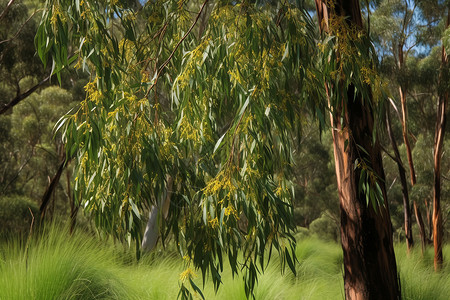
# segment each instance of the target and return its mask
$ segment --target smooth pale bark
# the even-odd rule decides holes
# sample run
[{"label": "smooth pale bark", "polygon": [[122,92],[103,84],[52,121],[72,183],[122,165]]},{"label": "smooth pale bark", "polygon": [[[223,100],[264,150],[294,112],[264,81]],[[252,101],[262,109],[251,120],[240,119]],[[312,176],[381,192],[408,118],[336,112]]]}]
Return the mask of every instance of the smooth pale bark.
[{"label": "smooth pale bark", "polygon": [[[442,269],[443,259],[442,247],[443,243],[443,236],[442,213],[440,204],[441,188],[441,163],[443,152],[443,148],[445,131],[447,104],[448,106],[448,89],[446,88],[438,94],[439,96],[434,146],[434,183],[433,206],[433,233],[434,255],[434,267],[436,271]],[[447,85],[448,75],[448,58],[444,46],[442,48],[442,61],[441,72],[439,80],[441,86]],[[448,12],[446,27],[448,27],[450,22],[450,15]]]},{"label": "smooth pale bark", "polygon": [[407,247],[408,253],[414,244],[412,233],[411,209],[410,207],[408,189],[405,171],[397,145],[392,129],[391,122],[389,104],[386,107],[386,124],[387,130],[391,143],[394,153],[399,173],[402,193],[403,199],[404,221],[404,225],[405,235],[407,243]]},{"label": "smooth pale bark", "polygon": [[[346,299],[401,299],[392,237],[392,228],[386,195],[386,189],[384,183],[384,173],[382,164],[381,149],[377,138],[373,144],[373,135],[374,123],[373,112],[368,104],[371,99],[364,99],[364,106],[360,94],[355,94],[354,86],[348,86],[346,95],[337,105],[330,107],[330,111],[337,182],[340,202],[341,220],[341,238],[344,260],[344,285]],[[332,31],[326,18],[332,18],[337,15],[347,17],[347,22],[362,29],[362,18],[358,0],[344,0],[334,1],[334,10],[329,7],[330,1],[320,0],[315,0],[320,25],[322,32]],[[361,168],[355,168],[357,159],[364,159],[377,175],[384,199],[384,203],[375,210],[373,206],[366,204],[365,195],[358,190]],[[364,147],[367,155],[358,150],[358,146]]]},{"label": "smooth pale bark", "polygon": [[142,251],[145,252],[149,252],[156,246],[159,236],[159,226],[161,221],[161,217],[167,218],[170,205],[171,192],[173,185],[173,178],[169,175],[167,179],[166,195],[159,203],[151,206],[149,214],[149,218],[146,227],[141,245]]},{"label": "smooth pale bark", "polygon": [[[401,117],[402,129],[403,139],[405,144],[407,155],[408,162],[410,170],[411,184],[414,186],[416,182],[416,176],[412,156],[411,146],[410,145],[408,135],[407,111],[406,96],[406,87],[401,83],[399,87],[399,92],[401,103],[402,119]],[[404,67],[404,61],[403,44],[405,43],[400,43],[398,47],[398,68],[401,73]]]}]

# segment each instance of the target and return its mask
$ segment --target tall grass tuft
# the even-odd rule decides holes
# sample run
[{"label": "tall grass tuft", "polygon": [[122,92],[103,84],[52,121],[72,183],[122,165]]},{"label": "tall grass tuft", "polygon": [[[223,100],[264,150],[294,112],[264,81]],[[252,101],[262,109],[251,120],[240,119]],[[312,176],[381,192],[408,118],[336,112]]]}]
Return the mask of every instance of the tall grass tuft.
[{"label": "tall grass tuft", "polygon": [[443,250],[444,258],[446,260],[441,271],[437,273],[434,270],[433,263],[434,251],[433,247],[428,247],[422,257],[420,246],[414,248],[409,254],[406,254],[406,246],[403,244],[396,246],[396,255],[398,267],[400,274],[402,289],[402,293],[403,299],[425,300],[438,299],[449,299],[450,295],[450,265],[447,260],[450,259],[450,245],[446,245]]},{"label": "tall grass tuft", "polygon": [[28,245],[18,240],[2,245],[0,252],[0,299],[106,299],[125,299],[128,292],[121,280],[116,274],[116,267],[109,250],[101,247],[91,238],[77,234],[70,238],[67,232],[51,228],[43,232],[39,239],[32,239]]}]

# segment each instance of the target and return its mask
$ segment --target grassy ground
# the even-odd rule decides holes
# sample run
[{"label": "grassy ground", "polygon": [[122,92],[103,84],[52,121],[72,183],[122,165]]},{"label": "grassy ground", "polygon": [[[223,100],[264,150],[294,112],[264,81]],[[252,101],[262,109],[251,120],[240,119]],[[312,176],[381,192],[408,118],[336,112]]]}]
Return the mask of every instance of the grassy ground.
[{"label": "grassy ground", "polygon": [[[158,253],[145,257],[139,262],[135,262],[132,254],[118,246],[81,234],[70,237],[61,230],[52,230],[40,239],[33,240],[28,244],[16,241],[0,244],[0,299],[172,299],[176,299],[179,288],[179,276],[183,269],[182,260],[177,257]],[[342,256],[340,247],[336,244],[322,241],[316,238],[308,238],[298,242],[296,253],[299,261],[297,267],[298,273],[295,277],[288,269],[284,275],[280,275],[280,269],[275,258],[260,279],[255,294],[256,299],[343,299]],[[422,257],[419,248],[408,256],[403,246],[399,245],[396,249],[404,299],[447,299],[450,294],[450,265],[446,264],[441,274],[435,274],[432,269],[432,248]],[[240,276],[232,278],[230,269],[226,268],[222,276],[223,284],[216,295],[209,281],[204,288],[205,299],[245,299],[244,287]],[[444,248],[444,258],[450,258],[450,247]],[[201,279],[197,278],[197,283],[201,285]]]}]

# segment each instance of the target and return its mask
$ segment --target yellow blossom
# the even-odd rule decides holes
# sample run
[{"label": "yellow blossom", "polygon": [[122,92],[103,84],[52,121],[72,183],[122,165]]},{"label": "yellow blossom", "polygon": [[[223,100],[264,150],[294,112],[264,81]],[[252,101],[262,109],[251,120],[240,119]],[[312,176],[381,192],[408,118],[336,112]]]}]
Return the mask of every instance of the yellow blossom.
[{"label": "yellow blossom", "polygon": [[218,226],[218,220],[216,216],[215,218],[209,221],[209,223],[213,229],[217,228]]},{"label": "yellow blossom", "polygon": [[186,270],[181,273],[179,278],[183,283],[186,279],[190,279],[197,276],[194,271],[190,268],[187,268]]}]

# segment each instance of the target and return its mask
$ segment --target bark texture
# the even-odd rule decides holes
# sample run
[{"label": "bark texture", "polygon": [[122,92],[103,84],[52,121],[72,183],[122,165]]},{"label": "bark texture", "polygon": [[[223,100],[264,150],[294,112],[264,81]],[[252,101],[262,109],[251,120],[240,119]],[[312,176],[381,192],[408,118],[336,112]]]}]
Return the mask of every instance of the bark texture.
[{"label": "bark texture", "polygon": [[[341,213],[341,239],[344,258],[344,285],[346,299],[400,299],[400,292],[392,236],[392,229],[386,196],[386,189],[384,183],[384,173],[382,165],[381,148],[376,138],[373,143],[374,117],[369,104],[372,99],[362,99],[360,94],[355,94],[354,86],[348,86],[346,96],[342,95],[341,100],[331,107],[331,120],[336,171]],[[340,0],[332,2],[323,0],[315,0],[319,21],[322,31],[333,30],[323,25],[332,23],[322,19],[327,15],[330,19],[337,16],[345,16],[350,24],[362,29],[362,19],[358,0]],[[371,205],[366,204],[365,195],[358,190],[361,168],[354,168],[358,160],[364,159],[368,165],[377,175],[384,199],[384,204],[375,208]],[[359,147],[363,148],[367,153],[361,152]]]}]

